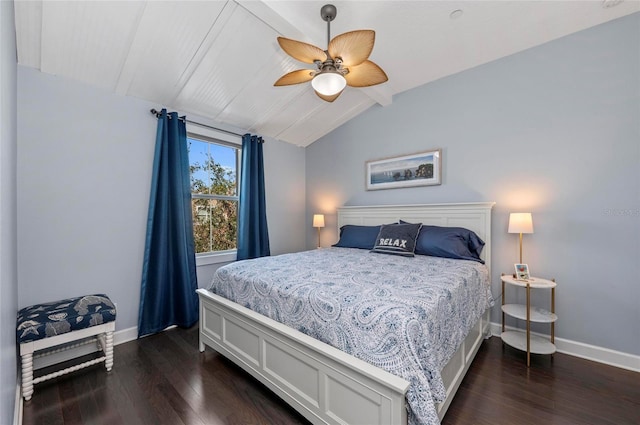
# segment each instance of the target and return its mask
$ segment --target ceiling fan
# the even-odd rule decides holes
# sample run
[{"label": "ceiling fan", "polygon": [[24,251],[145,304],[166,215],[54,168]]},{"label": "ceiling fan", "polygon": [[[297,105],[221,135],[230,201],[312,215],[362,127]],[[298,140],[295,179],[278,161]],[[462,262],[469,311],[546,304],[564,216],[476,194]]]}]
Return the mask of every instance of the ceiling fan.
[{"label": "ceiling fan", "polygon": [[316,65],[317,70],[302,69],[287,73],[275,82],[273,86],[283,86],[304,83],[310,81],[315,93],[322,99],[328,102],[332,102],[339,97],[346,85],[353,87],[368,87],[386,82],[388,78],[384,71],[373,62],[368,60],[374,46],[375,34],[374,30],[360,30],[348,32],[330,39],[330,22],[337,16],[337,10],[334,5],[326,4],[321,9],[321,18],[327,22],[327,37],[328,49],[324,50],[310,44],[282,37],[277,38],[279,45],[288,55],[301,62]]}]

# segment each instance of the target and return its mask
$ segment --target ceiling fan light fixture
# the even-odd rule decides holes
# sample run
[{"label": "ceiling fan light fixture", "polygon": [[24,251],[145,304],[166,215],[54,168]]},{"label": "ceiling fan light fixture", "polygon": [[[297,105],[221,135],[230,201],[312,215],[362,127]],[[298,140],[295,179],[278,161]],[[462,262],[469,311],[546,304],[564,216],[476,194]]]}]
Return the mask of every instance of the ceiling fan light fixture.
[{"label": "ceiling fan light fixture", "polygon": [[334,95],[342,91],[345,87],[347,83],[343,75],[338,72],[326,72],[326,71],[317,74],[311,82],[313,89],[319,93],[328,96]]},{"label": "ceiling fan light fixture", "polygon": [[373,49],[375,38],[375,31],[366,29],[351,31],[331,38],[330,23],[336,16],[337,10],[334,5],[326,4],[321,9],[321,17],[327,24],[327,49],[323,50],[313,45],[283,37],[277,37],[278,45],[291,57],[301,62],[316,65],[317,71],[307,71],[303,69],[292,71],[284,75],[274,83],[274,86],[284,86],[305,83],[310,81],[316,95],[326,102],[333,102],[339,97],[347,85],[353,87],[367,87],[383,83],[388,81],[388,77],[380,67],[368,59]]}]

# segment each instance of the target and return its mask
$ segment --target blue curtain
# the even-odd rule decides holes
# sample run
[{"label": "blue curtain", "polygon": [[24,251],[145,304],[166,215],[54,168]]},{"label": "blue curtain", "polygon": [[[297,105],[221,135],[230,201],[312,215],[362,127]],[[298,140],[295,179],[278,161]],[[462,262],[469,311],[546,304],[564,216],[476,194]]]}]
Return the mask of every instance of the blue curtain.
[{"label": "blue curtain", "polygon": [[191,210],[190,176],[185,123],[175,112],[168,114],[164,108],[158,117],[157,133],[147,225],[147,230],[143,266],[138,326],[138,337],[161,331],[172,324],[188,328],[198,321],[198,300],[196,292],[197,284]]},{"label": "blue curtain", "polygon": [[269,241],[266,216],[263,153],[263,138],[253,135],[245,134],[242,139],[242,152],[239,209],[237,260],[256,258],[270,255]]}]

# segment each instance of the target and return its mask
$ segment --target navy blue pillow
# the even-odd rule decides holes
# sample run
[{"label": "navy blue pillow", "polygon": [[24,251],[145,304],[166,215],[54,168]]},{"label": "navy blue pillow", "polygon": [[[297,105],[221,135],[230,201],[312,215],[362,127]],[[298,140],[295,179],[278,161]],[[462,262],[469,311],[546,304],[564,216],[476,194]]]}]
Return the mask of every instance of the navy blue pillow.
[{"label": "navy blue pillow", "polygon": [[414,257],[414,252],[416,245],[416,240],[422,224],[401,223],[400,224],[382,225],[374,247],[371,252],[398,255],[409,257]]},{"label": "navy blue pillow", "polygon": [[332,246],[337,247],[367,249],[369,250],[373,248],[376,242],[377,237],[380,230],[381,226],[344,225],[340,229],[340,237],[338,242]]},{"label": "navy blue pillow", "polygon": [[461,259],[477,261],[484,264],[484,261],[480,259],[480,255],[485,244],[475,233],[467,229],[458,227],[423,226],[417,239],[415,253],[421,255],[425,255],[457,259]]},{"label": "navy blue pillow", "polygon": [[[462,259],[476,261],[483,264],[485,263],[480,257],[485,242],[472,231],[468,229],[459,227],[446,227],[427,225],[423,225],[417,238],[415,253],[419,255],[424,255],[457,259]],[[400,223],[405,223],[401,219]]]}]

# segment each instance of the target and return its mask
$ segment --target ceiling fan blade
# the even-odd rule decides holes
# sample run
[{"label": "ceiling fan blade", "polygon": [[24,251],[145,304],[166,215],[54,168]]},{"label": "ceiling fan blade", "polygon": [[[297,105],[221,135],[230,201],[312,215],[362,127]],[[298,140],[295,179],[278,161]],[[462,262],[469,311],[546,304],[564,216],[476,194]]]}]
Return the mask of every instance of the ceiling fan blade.
[{"label": "ceiling fan blade", "polygon": [[325,101],[329,102],[333,102],[335,100],[339,97],[343,90],[334,95],[329,95],[331,96],[321,94],[317,91],[314,90],[315,94],[319,97]]},{"label": "ceiling fan blade", "polygon": [[313,64],[315,60],[324,61],[327,59],[326,53],[318,47],[302,42],[282,37],[278,37],[277,40],[282,49],[290,56],[299,61],[306,63]]},{"label": "ceiling fan blade", "polygon": [[290,72],[284,75],[277,80],[274,84],[274,86],[282,86],[298,84],[302,83],[307,82],[313,79],[313,71],[304,69]]},{"label": "ceiling fan blade", "polygon": [[329,55],[334,59],[338,57],[342,59],[344,67],[356,66],[367,60],[372,51],[375,40],[375,31],[371,30],[358,30],[349,32],[339,35],[332,39],[328,47]]},{"label": "ceiling fan blade", "polygon": [[361,65],[349,67],[349,71],[345,76],[347,84],[352,87],[366,87],[376,85],[387,81],[388,78],[385,72],[377,65],[373,61],[366,60]]}]

